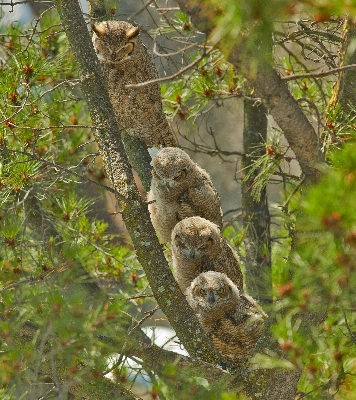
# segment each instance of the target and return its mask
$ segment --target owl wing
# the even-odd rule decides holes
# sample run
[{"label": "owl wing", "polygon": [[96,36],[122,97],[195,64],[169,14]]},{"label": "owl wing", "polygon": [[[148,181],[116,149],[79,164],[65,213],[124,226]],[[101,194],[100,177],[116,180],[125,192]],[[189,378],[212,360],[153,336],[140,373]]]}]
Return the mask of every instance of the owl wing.
[{"label": "owl wing", "polygon": [[236,363],[244,362],[250,355],[259,336],[250,331],[247,325],[248,317],[245,318],[237,322],[233,315],[226,313],[225,316],[215,323],[211,328],[209,333],[215,346],[224,357]]},{"label": "owl wing", "polygon": [[240,300],[244,309],[249,312],[252,313],[258,314],[265,318],[267,318],[268,317],[259,304],[250,296],[246,294],[241,294],[240,296]]},{"label": "owl wing", "polygon": [[241,270],[239,261],[236,253],[224,238],[222,240],[222,249],[218,255],[215,263],[216,265],[216,271],[226,274],[233,282],[242,293],[243,289],[243,276]]},{"label": "owl wing", "polygon": [[[175,147],[177,146],[177,141],[168,123],[166,116],[163,111],[162,100],[159,84],[157,83],[152,83],[133,92],[134,97],[133,101],[137,104],[139,104],[142,111],[142,131],[144,134],[148,145],[159,147],[159,145]],[[144,65],[142,69],[136,73],[136,83],[141,83],[156,79],[159,77],[152,57],[150,57],[151,62]]]}]

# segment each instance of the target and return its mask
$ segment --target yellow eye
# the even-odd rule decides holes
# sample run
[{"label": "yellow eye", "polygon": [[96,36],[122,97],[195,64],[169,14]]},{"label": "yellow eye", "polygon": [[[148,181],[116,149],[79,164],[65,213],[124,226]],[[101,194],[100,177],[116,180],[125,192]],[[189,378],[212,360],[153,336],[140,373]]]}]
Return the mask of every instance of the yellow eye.
[{"label": "yellow eye", "polygon": [[134,42],[130,42],[126,45],[125,50],[126,51],[128,56],[133,52],[135,43]]},{"label": "yellow eye", "polygon": [[179,181],[185,178],[186,176],[186,170],[184,169],[180,171],[179,175],[174,178],[175,181]]},{"label": "yellow eye", "polygon": [[224,287],[220,288],[216,291],[218,294],[223,294],[225,291]]},{"label": "yellow eye", "polygon": [[176,245],[180,247],[185,248],[187,247],[185,243],[183,243],[182,238],[177,235],[176,234],[175,241]]},{"label": "yellow eye", "polygon": [[206,290],[202,289],[200,289],[200,294],[205,295],[207,293]]}]

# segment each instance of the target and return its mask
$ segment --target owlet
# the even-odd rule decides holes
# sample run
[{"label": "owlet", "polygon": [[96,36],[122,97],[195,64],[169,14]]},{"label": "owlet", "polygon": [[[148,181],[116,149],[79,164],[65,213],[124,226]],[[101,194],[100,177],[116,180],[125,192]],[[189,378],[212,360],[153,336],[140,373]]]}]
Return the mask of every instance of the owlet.
[{"label": "owlet", "polygon": [[160,236],[162,242],[168,242],[171,238],[171,233],[175,225],[180,221],[185,218],[193,216],[200,216],[209,220],[216,224],[218,227],[222,227],[222,215],[219,196],[213,185],[208,173],[191,160],[187,153],[178,148],[168,147],[162,149],[155,154],[151,163],[152,167],[152,175],[151,188],[147,198],[154,203],[149,204],[149,208],[153,225]]},{"label": "owlet", "polygon": [[224,274],[217,272],[210,271],[201,274],[192,282],[186,293],[187,299],[204,330],[208,333],[217,349],[227,361],[235,363],[243,363],[248,359],[252,352],[256,343],[264,329],[264,322],[267,317],[267,315],[252,297],[241,293],[233,282]]},{"label": "owlet", "polygon": [[243,291],[243,279],[237,254],[228,243],[220,234],[219,228],[212,222],[197,216],[187,218],[177,223],[172,232],[171,238],[172,248],[173,269],[175,277],[183,293],[194,279],[202,272],[213,271],[224,273],[229,277],[241,292]]},{"label": "owlet", "polygon": [[143,139],[148,147],[171,146],[177,146],[177,141],[168,123],[162,108],[162,101],[158,82],[139,87],[126,87],[126,85],[141,83],[159,78],[152,56],[139,38],[140,27],[136,27],[125,21],[105,21],[98,24],[92,24],[92,29],[94,33],[92,37],[94,48],[100,61],[107,82],[109,95],[114,109],[119,127],[126,131],[129,135]]}]

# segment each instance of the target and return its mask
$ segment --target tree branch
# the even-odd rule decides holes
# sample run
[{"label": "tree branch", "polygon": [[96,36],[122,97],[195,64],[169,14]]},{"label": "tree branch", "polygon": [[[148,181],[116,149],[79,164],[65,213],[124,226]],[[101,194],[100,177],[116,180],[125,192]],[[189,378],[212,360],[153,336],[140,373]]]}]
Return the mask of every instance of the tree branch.
[{"label": "tree branch", "polygon": [[77,0],[57,0],[56,4],[70,44],[83,78],[82,90],[90,111],[91,117],[97,127],[95,134],[104,163],[107,175],[113,186],[120,194],[117,198],[127,228],[130,234],[136,250],[137,257],[145,272],[158,304],[167,317],[188,352],[193,356],[215,364],[220,362],[221,358],[198,322],[193,312],[179,288],[170,270],[150,220],[147,206],[142,200],[135,183],[123,145],[98,59],[95,53]]},{"label": "tree branch", "polygon": [[[268,61],[259,56],[254,58],[249,51],[246,53],[241,40],[235,44],[230,52],[226,54],[226,47],[222,41],[216,44],[225,56],[245,77],[255,89],[260,96],[267,109],[273,117],[276,122],[283,131],[285,136],[294,152],[302,170],[305,174],[308,180],[313,181],[317,180],[320,174],[317,164],[322,162],[318,137],[312,125],[306,117],[295,99],[290,92],[287,85],[269,63]],[[195,26],[201,31],[209,35],[215,26],[216,16],[224,11],[215,9],[206,2],[198,0],[176,0],[182,10],[190,15]],[[251,58],[253,58],[254,66],[256,68],[251,68]],[[256,49],[256,54],[261,54],[261,49]]]}]

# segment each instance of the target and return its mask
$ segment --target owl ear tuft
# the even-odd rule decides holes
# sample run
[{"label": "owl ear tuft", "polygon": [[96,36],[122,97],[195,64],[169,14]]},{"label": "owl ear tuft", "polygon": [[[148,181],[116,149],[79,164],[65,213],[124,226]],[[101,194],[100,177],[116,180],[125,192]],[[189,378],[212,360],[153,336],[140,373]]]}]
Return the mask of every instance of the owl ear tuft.
[{"label": "owl ear tuft", "polygon": [[129,39],[135,38],[140,32],[140,26],[136,26],[138,27],[133,27],[129,28],[126,32],[126,37]]},{"label": "owl ear tuft", "polygon": [[105,33],[106,31],[105,26],[101,24],[100,25],[96,25],[93,23],[91,23],[91,28],[96,34],[100,36],[101,35]]}]

